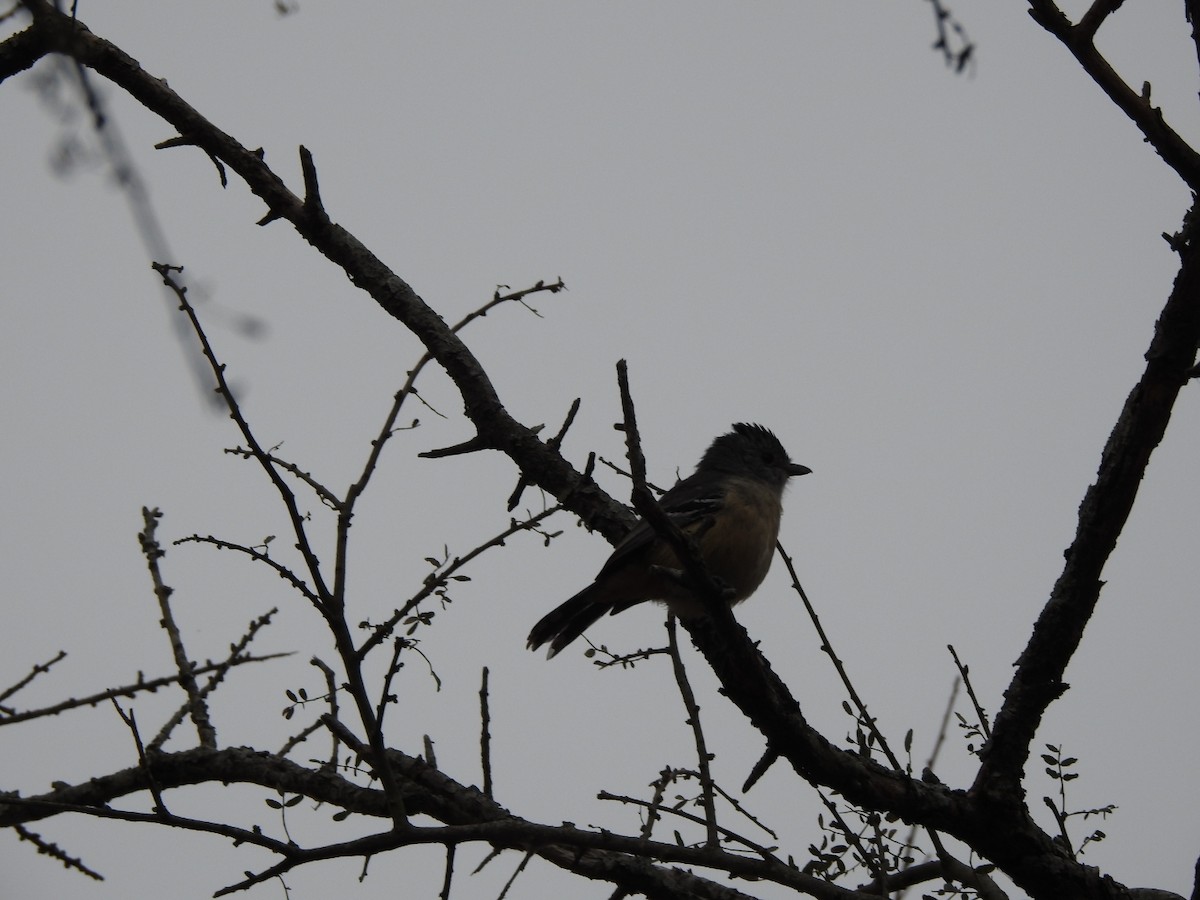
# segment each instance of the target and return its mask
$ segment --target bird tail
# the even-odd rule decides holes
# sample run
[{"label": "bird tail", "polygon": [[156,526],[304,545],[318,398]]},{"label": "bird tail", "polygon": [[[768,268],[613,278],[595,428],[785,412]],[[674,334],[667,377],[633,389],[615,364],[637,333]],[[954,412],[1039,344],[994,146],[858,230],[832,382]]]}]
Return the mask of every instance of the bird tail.
[{"label": "bird tail", "polygon": [[597,584],[593,583],[551,611],[534,625],[528,637],[527,648],[534,651],[546,643],[551,644],[546,658],[552,658],[600,618],[612,609],[612,604],[600,598]]}]

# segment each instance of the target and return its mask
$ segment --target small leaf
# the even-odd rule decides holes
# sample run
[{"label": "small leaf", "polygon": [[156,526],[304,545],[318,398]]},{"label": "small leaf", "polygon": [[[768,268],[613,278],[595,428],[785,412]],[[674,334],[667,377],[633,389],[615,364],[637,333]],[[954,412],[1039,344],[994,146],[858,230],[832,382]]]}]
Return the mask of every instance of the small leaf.
[{"label": "small leaf", "polygon": [[267,798],[265,801],[266,805],[273,809],[281,809],[282,805],[280,802],[273,799]]},{"label": "small leaf", "polygon": [[297,795],[286,802],[284,805],[289,808],[293,807],[299,804],[304,799],[303,795]]}]

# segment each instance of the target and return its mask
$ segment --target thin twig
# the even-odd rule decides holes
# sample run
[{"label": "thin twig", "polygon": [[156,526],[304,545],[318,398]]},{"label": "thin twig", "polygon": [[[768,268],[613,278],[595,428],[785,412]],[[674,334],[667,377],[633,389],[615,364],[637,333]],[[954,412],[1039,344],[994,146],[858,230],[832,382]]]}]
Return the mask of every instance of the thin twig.
[{"label": "thin twig", "polygon": [[[573,423],[581,405],[581,398],[575,398],[570,407],[566,417],[558,432],[547,443],[547,447],[555,452],[559,452],[563,441],[568,430]],[[532,483],[523,471],[519,474],[517,484],[507,502],[506,509],[510,512],[517,506],[524,491]]]},{"label": "thin twig", "polygon": [[661,818],[663,808],[662,803],[666,788],[673,776],[672,770],[668,767],[664,767],[658,779],[650,784],[654,789],[652,798],[646,805],[647,813],[641,832],[641,837],[646,840],[651,838],[655,823]]},{"label": "thin twig", "polygon": [[[267,453],[267,457],[271,463],[288,472],[309,487],[325,505],[334,510],[340,510],[343,504],[342,500],[313,477],[311,473],[304,471],[297,465],[280,457],[273,451],[278,448],[273,448]],[[225,448],[224,453],[253,461],[255,457],[253,452],[243,447]]]},{"label": "thin twig", "polygon": [[[613,794],[606,791],[602,791],[597,794],[597,799],[622,803],[647,809],[652,814],[659,818],[664,814],[674,816],[695,824],[704,824],[707,829],[708,823],[704,818],[675,807],[666,807],[661,804],[661,795],[650,801],[646,801],[633,797]],[[778,862],[777,858],[771,849],[752,840],[724,826],[717,826],[713,831],[720,837],[724,837],[727,841],[737,843],[766,860]],[[649,838],[644,825],[643,830],[644,837]],[[719,842],[705,845],[719,847]],[[656,781],[656,788],[660,782]]]},{"label": "thin twig", "polygon": [[[164,802],[161,790],[154,775],[146,754],[146,749],[142,741],[136,722],[135,714],[131,707],[128,715],[121,707],[115,698],[111,702],[118,715],[129,729],[134,739],[140,765],[146,777],[148,786],[154,801],[154,812],[163,816],[169,816],[170,814]],[[216,749],[211,746],[206,749]]]},{"label": "thin twig", "polygon": [[97,881],[105,880],[103,876],[83,863],[81,859],[71,856],[56,844],[46,840],[36,833],[21,825],[11,826],[18,838],[33,844],[39,853],[61,862],[66,868],[75,870]]},{"label": "thin twig", "polygon": [[823,790],[818,789],[816,793],[830,815],[832,822],[856,851],[863,862],[871,871],[872,877],[877,878],[882,874],[871,865],[872,857],[864,846],[858,833],[852,829],[841,813],[837,806],[826,794]]},{"label": "thin twig", "polygon": [[990,728],[986,714],[977,697],[969,678],[969,667],[963,664],[959,658],[953,645],[947,644],[948,649],[958,670],[961,680],[974,707],[981,731],[985,739],[990,737]]},{"label": "thin twig", "polygon": [[407,642],[402,638],[395,638],[393,642],[393,655],[386,669],[377,707],[375,721],[376,727],[382,730],[387,706],[390,702],[394,702],[395,698],[391,692],[391,686],[394,678],[400,668],[399,658]]},{"label": "thin twig", "polygon": [[144,530],[137,536],[150,572],[161,615],[160,624],[167,633],[179,675],[179,683],[187,695],[189,712],[196,727],[201,746],[216,748],[216,733],[210,719],[207,705],[196,681],[194,672],[195,666],[188,658],[183,645],[182,636],[174,617],[169,600],[173,590],[163,582],[158,562],[165,554],[155,537],[157,526],[162,514],[158,509],[142,507]]},{"label": "thin twig", "polygon": [[440,571],[427,577],[421,589],[408,600],[386,620],[373,628],[372,633],[357,649],[357,657],[360,661],[373,649],[389,636],[398,624],[413,612],[419,604],[449,582],[458,571],[489,549],[505,546],[505,541],[510,537],[523,531],[537,531],[536,526],[564,507],[555,505],[522,521],[512,520],[506,529],[465,554],[457,557]]},{"label": "thin twig", "polygon": [[[347,491],[345,506],[353,509],[356,500],[365,490],[377,466],[384,447],[397,429],[396,423],[406,398],[411,395],[419,397],[415,388],[416,381],[421,372],[435,358],[431,352],[426,351],[407,374],[405,382],[396,392],[380,432],[372,442],[370,452],[358,479]],[[476,319],[486,316],[489,311],[502,303],[513,301],[524,305],[523,298],[535,292],[544,291],[555,293],[566,288],[560,277],[555,283],[547,284],[540,280],[532,287],[506,295],[495,294],[491,300],[465,316],[449,329],[450,334],[456,334]],[[418,423],[414,418],[413,425]]]},{"label": "thin twig", "polygon": [[793,562],[781,543],[777,542],[777,550],[792,580],[793,588],[801,598],[821,642],[821,650],[830,658],[839,677],[846,691],[859,714],[860,718],[874,738],[892,766],[897,771],[903,771],[903,767],[886,740],[851,681],[843,663],[833,648],[817,614],[807,595],[799,581]]},{"label": "thin twig", "polygon": [[700,710],[691,687],[681,656],[678,643],[675,615],[669,614],[666,623],[671,662],[677,685],[687,713],[687,724],[691,727],[697,753],[702,802],[705,811],[706,843],[710,846],[717,846],[719,842],[714,793],[710,767],[711,756],[707,749],[699,714]]},{"label": "thin twig", "polygon": [[320,607],[321,600],[313,590],[288,567],[271,558],[268,554],[253,547],[226,540],[209,535],[192,534],[172,542],[177,546],[189,543],[209,544],[220,549],[230,549],[246,555],[256,562],[262,563],[274,570],[279,577],[286,581],[316,607]]},{"label": "thin twig", "polygon": [[[108,689],[82,698],[74,698],[46,707],[0,716],[0,726],[9,725],[44,717],[56,715],[78,708],[93,706],[120,697],[132,697],[136,694],[146,692],[152,693],[163,687],[179,683],[179,675],[175,674]],[[282,658],[292,654],[287,652],[266,655],[238,657],[228,661],[229,665],[233,666]],[[193,674],[200,675],[216,671],[225,667],[226,663],[210,663],[195,669]]]},{"label": "thin twig", "polygon": [[[200,688],[199,697],[203,702],[223,682],[234,662],[246,649],[260,630],[271,622],[271,618],[278,612],[277,608],[273,608],[266,613],[250,623],[247,630],[238,641],[230,646],[230,654],[222,661],[204,672],[208,677],[203,687]],[[148,746],[149,752],[157,752],[165,744],[174,728],[181,722],[191,709],[192,704],[190,700],[179,708],[161,728],[158,733]],[[198,676],[201,671],[194,671]]]},{"label": "thin twig", "polygon": [[444,870],[444,877],[442,886],[439,896],[440,900],[449,900],[453,875],[456,845],[450,845],[446,847],[446,858]]},{"label": "thin twig", "polygon": [[[49,672],[50,668],[67,656],[65,651],[60,650],[54,657],[44,663],[35,663],[29,674],[16,683],[0,693],[0,702],[14,695],[30,683],[41,674]],[[0,706],[0,714],[5,713],[5,708]]]},{"label": "thin twig", "polygon": [[[329,705],[328,715],[337,720],[339,712],[338,693],[335,674],[332,668],[325,663],[318,657],[314,656],[309,663],[321,671],[326,683],[326,698]],[[338,753],[339,740],[336,733],[331,732],[332,746],[328,763],[330,767],[336,766]]]},{"label": "thin twig", "polygon": [[527,851],[514,871],[506,882],[496,900],[504,900],[517,878],[524,870],[533,856],[533,851]]},{"label": "thin twig", "polygon": [[[933,777],[934,767],[941,750],[948,735],[950,723],[952,719],[959,689],[962,682],[961,676],[956,676],[944,710],[942,719],[932,748],[923,769],[923,777],[928,779]],[[918,830],[922,827],[914,824],[910,828],[905,844],[910,847],[914,846]],[[901,872],[911,867],[911,865],[902,867]]]},{"label": "thin twig", "polygon": [[210,367],[216,380],[216,390],[224,401],[250,450],[275,487],[285,507],[297,541],[296,545],[304,560],[314,586],[315,593],[323,604],[329,600],[330,594],[322,575],[319,561],[308,538],[305,515],[300,511],[294,493],[281,476],[277,467],[255,437],[225,377],[225,366],[219,362],[195,311],[187,297],[187,289],[176,281],[175,274],[182,272],[182,267],[155,262],[151,266],[162,278],[165,285],[174,292],[201,345],[202,352]]}]

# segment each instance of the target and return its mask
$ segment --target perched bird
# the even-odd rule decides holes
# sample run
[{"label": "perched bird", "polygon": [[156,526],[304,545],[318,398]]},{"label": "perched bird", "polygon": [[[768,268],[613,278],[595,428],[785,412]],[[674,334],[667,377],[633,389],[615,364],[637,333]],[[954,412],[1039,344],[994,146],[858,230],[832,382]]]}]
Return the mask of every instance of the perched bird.
[{"label": "perched bird", "polygon": [[[712,442],[692,475],[675,485],[659,499],[660,506],[673,522],[694,540],[709,573],[725,586],[733,604],[749,597],[764,580],[773,558],[782,512],[782,495],[789,478],[810,473],[810,468],[792,462],[775,434],[762,426],[740,423]],[[528,648],[534,650],[548,642],[550,659],[605,614],[615,614],[646,600],[664,601],[673,613],[685,618],[696,615],[703,607],[682,582],[682,566],[677,555],[646,521],[641,519],[615,549],[592,583],[542,618],[529,633]]]}]

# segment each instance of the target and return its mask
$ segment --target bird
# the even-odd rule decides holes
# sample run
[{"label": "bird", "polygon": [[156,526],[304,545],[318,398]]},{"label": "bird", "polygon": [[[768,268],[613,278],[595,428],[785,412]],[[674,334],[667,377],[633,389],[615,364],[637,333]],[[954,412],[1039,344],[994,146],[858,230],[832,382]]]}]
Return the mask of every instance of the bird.
[{"label": "bird", "polygon": [[[667,491],[658,501],[662,510],[681,531],[693,539],[709,573],[721,584],[731,605],[747,599],[764,580],[773,558],[780,525],[784,490],[791,478],[812,472],[810,468],[793,462],[774,433],[759,424],[736,423],[731,431],[716,438],[704,453],[694,473]],[[645,519],[640,519],[614,550],[591,583],[534,624],[526,644],[531,651],[549,643],[547,658],[552,658],[605,614],[616,614],[644,601],[662,601],[680,618],[696,617],[704,605],[685,585],[679,556]]]}]

